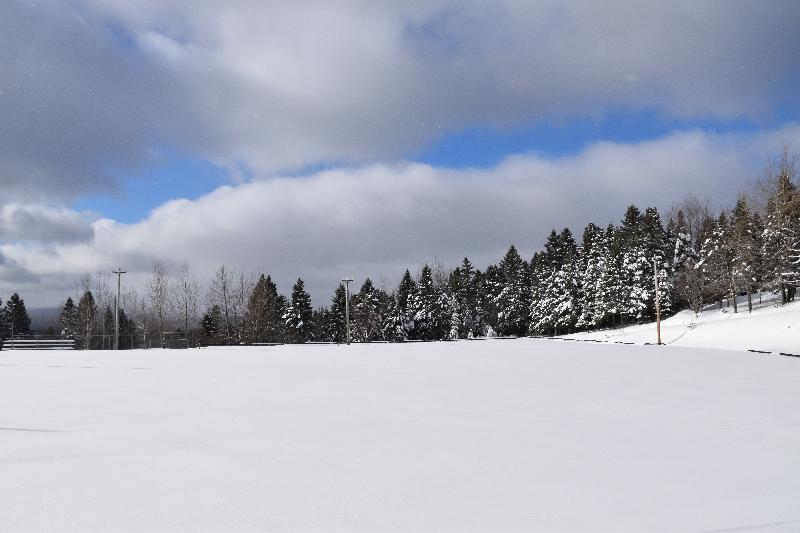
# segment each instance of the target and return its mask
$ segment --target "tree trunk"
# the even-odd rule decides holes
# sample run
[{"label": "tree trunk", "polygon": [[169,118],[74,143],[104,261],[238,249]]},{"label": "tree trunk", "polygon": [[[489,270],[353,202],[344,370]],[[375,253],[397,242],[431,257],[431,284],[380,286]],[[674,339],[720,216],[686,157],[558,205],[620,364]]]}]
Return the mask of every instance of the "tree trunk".
[{"label": "tree trunk", "polygon": [[747,292],[748,313],[752,313],[752,290],[750,286],[748,284],[747,291]]}]

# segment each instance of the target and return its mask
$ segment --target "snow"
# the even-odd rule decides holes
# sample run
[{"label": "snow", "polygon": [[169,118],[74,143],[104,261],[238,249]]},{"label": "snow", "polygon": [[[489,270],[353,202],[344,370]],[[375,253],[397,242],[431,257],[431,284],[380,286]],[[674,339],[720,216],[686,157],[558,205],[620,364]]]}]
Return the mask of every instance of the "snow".
[{"label": "snow", "polygon": [[[759,303],[759,294],[753,297],[753,313],[748,313],[746,296],[737,298],[738,313],[734,313],[732,307],[713,305],[708,306],[696,316],[694,312],[685,310],[663,321],[661,326],[662,342],[672,345],[745,350],[749,349],[800,354],[800,300],[783,306],[777,304],[777,296],[764,293]],[[616,342],[655,343],[657,339],[655,322],[622,328],[580,333],[564,336],[573,339],[590,339]]]},{"label": "snow", "polygon": [[612,531],[800,530],[800,408],[800,360],[732,351],[519,339],[406,344],[322,345],[112,352],[0,352],[0,530],[7,531],[289,531]]}]

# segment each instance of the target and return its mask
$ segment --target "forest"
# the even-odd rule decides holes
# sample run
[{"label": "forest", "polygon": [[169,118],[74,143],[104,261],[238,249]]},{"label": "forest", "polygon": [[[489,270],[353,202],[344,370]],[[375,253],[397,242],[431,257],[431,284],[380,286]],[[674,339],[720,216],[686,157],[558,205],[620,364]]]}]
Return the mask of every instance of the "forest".
[{"label": "forest", "polygon": [[[718,208],[689,194],[663,218],[656,208],[628,207],[619,224],[588,224],[578,237],[568,228],[550,233],[543,247],[526,260],[513,244],[498,263],[479,269],[467,258],[451,270],[439,262],[424,265],[416,272],[406,269],[396,287],[378,286],[368,277],[350,294],[349,310],[353,342],[433,341],[490,336],[554,335],[654,321],[658,296],[662,318],[686,308],[698,312],[705,304],[733,305],[732,312],[749,312],[753,296],[767,290],[779,294],[783,304],[793,301],[800,278],[800,202],[794,157],[786,147],[780,156],[769,162],[761,179],[732,206]],[[120,348],[220,344],[342,342],[346,340],[346,291],[343,285],[335,287],[329,304],[315,309],[302,279],[297,278],[290,295],[281,294],[269,274],[251,274],[220,265],[204,292],[188,263],[171,273],[164,262],[156,261],[144,294],[130,288],[120,298]],[[75,339],[79,347],[111,348],[114,331],[114,300],[107,278],[86,275],[77,284],[76,298],[69,297],[62,307],[60,336]],[[30,334],[30,321],[21,298],[15,293],[0,310],[0,319],[19,334]],[[747,306],[740,310],[733,295],[747,295]]]}]

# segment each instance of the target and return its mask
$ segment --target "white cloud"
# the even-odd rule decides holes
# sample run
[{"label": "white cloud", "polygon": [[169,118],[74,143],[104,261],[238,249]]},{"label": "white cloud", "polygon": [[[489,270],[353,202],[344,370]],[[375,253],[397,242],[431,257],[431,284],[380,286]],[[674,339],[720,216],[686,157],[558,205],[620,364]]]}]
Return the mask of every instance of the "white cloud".
[{"label": "white cloud", "polygon": [[65,242],[86,241],[91,239],[94,234],[87,214],[78,213],[67,208],[42,205],[9,203],[0,207],[0,240],[13,240],[55,242]]},{"label": "white cloud", "polygon": [[[2,254],[21,268],[52,283],[46,290],[34,284],[26,288],[48,304],[64,297],[79,274],[121,265],[129,269],[128,283],[142,283],[154,259],[165,260],[174,267],[186,259],[206,278],[221,263],[272,274],[286,292],[298,275],[305,279],[317,304],[326,303],[338,279],[344,274],[396,281],[406,267],[414,268],[437,257],[451,264],[467,254],[481,266],[498,260],[508,245],[514,242],[527,257],[540,247],[551,227],[570,226],[578,235],[586,223],[619,222],[628,203],[665,209],[691,191],[721,204],[731,204],[761,170],[767,158],[788,141],[800,147],[800,125],[793,124],[781,129],[749,134],[716,135],[697,131],[678,132],[656,140],[634,144],[596,143],[575,156],[552,159],[526,154],[510,157],[492,169],[451,170],[418,164],[380,164],[326,171],[303,178],[281,178],[222,187],[195,201],[175,200],[161,206],[140,222],[128,225],[105,219],[93,223],[94,238],[88,243],[19,243],[0,246]],[[4,292],[20,289],[4,278],[0,286]]]},{"label": "white cloud", "polygon": [[778,107],[797,103],[800,4],[796,2],[564,2],[560,1],[334,2],[165,2],[158,0],[111,0],[40,4],[10,0],[0,18],[0,117],[0,183],[8,198],[27,200],[71,198],[87,192],[114,192],[117,174],[133,175],[147,159],[148,148],[173,147],[193,157],[216,161],[232,171],[261,176],[326,162],[364,163],[399,160],[443,134],[468,126],[513,127],[541,121],[604,116],[606,112],[648,110],[670,118],[767,119]]}]

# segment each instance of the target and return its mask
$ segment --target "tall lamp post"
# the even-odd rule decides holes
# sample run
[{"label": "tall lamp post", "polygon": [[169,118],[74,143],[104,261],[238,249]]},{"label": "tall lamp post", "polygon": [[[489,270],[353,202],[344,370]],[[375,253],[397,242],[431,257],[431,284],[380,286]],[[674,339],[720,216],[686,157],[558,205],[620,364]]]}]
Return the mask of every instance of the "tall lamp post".
[{"label": "tall lamp post", "polygon": [[346,292],[345,308],[346,312],[346,342],[349,346],[351,338],[350,332],[349,311],[349,303],[350,299],[349,294],[349,283],[354,280],[351,278],[345,278],[341,280],[344,284],[345,282]]},{"label": "tall lamp post", "polygon": [[114,342],[114,350],[119,350],[119,308],[121,285],[121,274],[127,273],[120,268],[111,272],[118,275],[118,286],[117,295],[115,301],[115,319]]},{"label": "tall lamp post", "polygon": [[657,336],[657,344],[660,345],[662,344],[661,339],[661,329],[660,306],[660,302],[659,279],[658,274],[657,261],[655,257],[653,259],[654,276],[655,292],[655,306],[656,314]]}]

